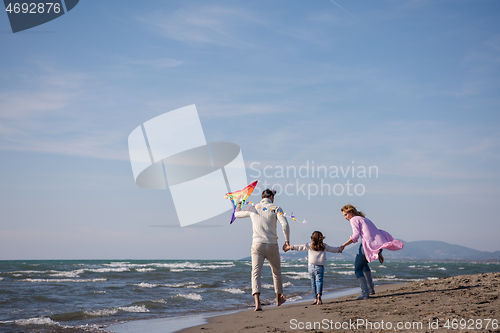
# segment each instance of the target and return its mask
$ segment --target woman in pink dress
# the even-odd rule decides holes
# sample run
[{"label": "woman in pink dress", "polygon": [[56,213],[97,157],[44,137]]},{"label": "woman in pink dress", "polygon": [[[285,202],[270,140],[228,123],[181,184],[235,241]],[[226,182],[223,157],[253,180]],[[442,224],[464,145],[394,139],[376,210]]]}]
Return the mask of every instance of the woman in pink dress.
[{"label": "woman in pink dress", "polygon": [[368,263],[378,259],[381,264],[384,260],[381,250],[386,249],[394,251],[402,249],[405,243],[393,238],[390,234],[383,230],[378,229],[370,220],[366,218],[363,212],[357,210],[357,208],[349,204],[341,208],[344,217],[350,222],[353,233],[350,237],[341,247],[342,251],[347,246],[358,241],[361,236],[361,242],[358,253],[355,260],[355,274],[361,287],[362,293],[357,299],[368,299],[370,294],[375,294],[374,287],[370,269]]}]

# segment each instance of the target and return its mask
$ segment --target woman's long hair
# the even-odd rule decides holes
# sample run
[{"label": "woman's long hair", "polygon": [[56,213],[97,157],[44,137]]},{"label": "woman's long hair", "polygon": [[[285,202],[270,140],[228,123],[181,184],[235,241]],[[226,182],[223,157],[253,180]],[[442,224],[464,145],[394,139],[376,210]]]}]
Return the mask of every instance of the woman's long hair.
[{"label": "woman's long hair", "polygon": [[355,215],[353,216],[358,216],[365,217],[365,215],[363,212],[359,211],[358,211],[356,207],[350,204],[347,204],[341,208],[341,211],[345,213],[351,212]]},{"label": "woman's long hair", "polygon": [[314,231],[311,237],[311,242],[312,240],[311,246],[312,250],[317,251],[323,251],[325,250],[325,246],[323,242],[324,238],[325,238],[321,232],[319,231]]}]

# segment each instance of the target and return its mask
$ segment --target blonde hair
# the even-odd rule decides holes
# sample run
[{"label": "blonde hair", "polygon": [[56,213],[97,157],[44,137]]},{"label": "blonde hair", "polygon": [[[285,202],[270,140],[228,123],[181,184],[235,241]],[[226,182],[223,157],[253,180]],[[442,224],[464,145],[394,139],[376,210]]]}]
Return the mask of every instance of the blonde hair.
[{"label": "blonde hair", "polygon": [[365,215],[363,212],[359,211],[358,211],[356,207],[350,204],[347,204],[341,208],[341,211],[344,213],[352,212],[355,215],[353,216],[358,216],[365,217]]},{"label": "blonde hair", "polygon": [[325,250],[325,246],[323,242],[323,241],[325,238],[321,232],[319,231],[314,231],[311,237],[311,241],[312,241],[311,245],[311,249],[315,251],[323,251]]}]

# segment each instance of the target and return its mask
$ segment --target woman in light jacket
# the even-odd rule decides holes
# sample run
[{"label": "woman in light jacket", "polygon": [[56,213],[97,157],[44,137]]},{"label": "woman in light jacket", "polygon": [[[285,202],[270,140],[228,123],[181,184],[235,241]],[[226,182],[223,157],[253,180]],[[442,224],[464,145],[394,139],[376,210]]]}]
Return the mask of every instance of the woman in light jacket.
[{"label": "woman in light jacket", "polygon": [[393,251],[403,249],[404,243],[393,238],[390,234],[383,230],[378,229],[370,220],[366,218],[363,212],[357,210],[357,208],[350,204],[342,206],[341,210],[345,218],[350,222],[353,233],[348,240],[341,247],[342,251],[347,246],[358,241],[361,236],[361,242],[358,254],[356,255],[354,271],[363,293],[356,299],[368,299],[370,294],[375,294],[374,287],[370,269],[368,263],[378,259],[381,264],[384,260],[381,250],[386,249]]}]

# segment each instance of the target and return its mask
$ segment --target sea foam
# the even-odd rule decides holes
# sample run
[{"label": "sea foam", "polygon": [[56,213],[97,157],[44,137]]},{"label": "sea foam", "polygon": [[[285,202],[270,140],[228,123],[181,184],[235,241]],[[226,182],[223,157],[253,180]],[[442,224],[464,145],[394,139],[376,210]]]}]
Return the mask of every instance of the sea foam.
[{"label": "sea foam", "polygon": [[281,274],[288,275],[289,278],[297,280],[302,279],[309,279],[310,277],[308,272],[285,272]]},{"label": "sea foam", "polygon": [[243,294],[246,292],[240,289],[234,288],[226,288],[224,289],[219,289],[219,290],[227,292],[234,294]]},{"label": "sea foam", "polygon": [[136,268],[134,269],[138,272],[147,272],[156,271],[156,269],[154,268]]},{"label": "sea foam", "polygon": [[142,288],[154,288],[158,286],[158,284],[153,284],[141,282],[142,283],[134,284],[134,285],[139,287]]},{"label": "sea foam", "polygon": [[59,282],[73,282],[78,283],[99,282],[103,282],[107,281],[107,278],[86,279],[38,279],[26,278],[28,279],[23,279],[18,281],[25,282],[35,282],[33,283],[40,282],[56,283]]},{"label": "sea foam", "polygon": [[60,324],[59,323],[54,321],[47,317],[34,317],[36,318],[14,320],[15,324],[22,326],[35,325],[45,325],[56,326],[60,326]]},{"label": "sea foam", "polygon": [[122,311],[129,312],[141,313],[150,312],[146,307],[145,305],[140,305],[142,306],[134,305],[136,306],[122,307],[118,307],[118,309]]},{"label": "sea foam", "polygon": [[102,317],[114,315],[117,313],[118,313],[118,309],[104,309],[102,310],[84,311],[84,313],[91,316]]},{"label": "sea foam", "polygon": [[202,296],[198,294],[194,293],[189,293],[191,294],[178,294],[174,297],[182,297],[187,299],[200,301],[202,300]]}]

